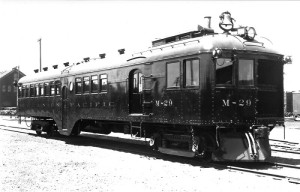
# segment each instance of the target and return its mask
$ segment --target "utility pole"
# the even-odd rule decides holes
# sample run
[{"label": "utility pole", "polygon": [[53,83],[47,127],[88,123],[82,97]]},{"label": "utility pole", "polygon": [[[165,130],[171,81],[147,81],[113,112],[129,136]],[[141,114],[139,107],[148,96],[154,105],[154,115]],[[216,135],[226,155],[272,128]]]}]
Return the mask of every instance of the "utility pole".
[{"label": "utility pole", "polygon": [[39,46],[40,50],[39,48],[40,52],[40,71],[41,73],[42,63],[41,48],[41,43],[42,39],[40,39],[42,38],[38,39],[39,44],[40,48]]}]

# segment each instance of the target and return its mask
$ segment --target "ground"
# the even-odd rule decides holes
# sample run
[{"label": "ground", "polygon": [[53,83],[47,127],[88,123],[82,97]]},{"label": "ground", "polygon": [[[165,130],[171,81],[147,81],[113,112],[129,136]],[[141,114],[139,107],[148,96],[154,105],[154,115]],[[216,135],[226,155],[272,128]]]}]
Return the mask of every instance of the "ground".
[{"label": "ground", "polygon": [[[261,177],[251,174],[232,171],[224,169],[222,170],[210,167],[206,167],[192,164],[183,160],[175,161],[164,158],[158,158],[137,153],[133,153],[122,150],[117,150],[112,147],[101,147],[91,142],[72,142],[72,138],[68,139],[61,137],[52,138],[42,137],[38,137],[33,131],[29,131],[24,121],[20,126],[13,118],[0,116],[0,125],[5,125],[0,127],[0,150],[1,154],[0,167],[0,191],[19,191],[106,191],[176,191],[180,192],[187,191],[228,191],[232,192],[237,191],[282,191],[286,192],[291,191],[299,191],[300,185],[290,183],[286,180],[276,180],[269,178]],[[300,135],[300,123],[295,123],[291,122],[286,128],[286,140],[299,141]],[[275,139],[283,139],[283,128],[279,127],[274,129],[270,136]],[[9,124],[16,128],[8,128]],[[298,163],[300,166],[300,157]]]}]

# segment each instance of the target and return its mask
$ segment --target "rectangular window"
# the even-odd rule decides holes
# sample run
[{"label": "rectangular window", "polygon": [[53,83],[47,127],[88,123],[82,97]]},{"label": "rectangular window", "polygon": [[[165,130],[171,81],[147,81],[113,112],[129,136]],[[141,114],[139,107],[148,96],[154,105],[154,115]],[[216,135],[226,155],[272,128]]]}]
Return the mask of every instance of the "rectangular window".
[{"label": "rectangular window", "polygon": [[22,86],[22,94],[21,92],[22,96],[22,97],[26,97],[26,90],[25,86]]},{"label": "rectangular window", "polygon": [[138,73],[135,73],[133,79],[134,77],[133,81],[134,79],[133,91],[134,93],[138,93]]},{"label": "rectangular window", "polygon": [[26,89],[26,97],[30,97],[30,89],[29,91],[30,87],[27,85],[25,89]]},{"label": "rectangular window", "polygon": [[80,94],[82,91],[82,79],[80,78],[76,78],[75,81],[75,92],[76,94]]},{"label": "rectangular window", "polygon": [[50,94],[51,96],[55,95],[55,87],[54,82],[51,82],[50,85]]},{"label": "rectangular window", "polygon": [[227,58],[220,58],[216,59],[216,84],[231,85],[233,84],[233,63],[231,59]]},{"label": "rectangular window", "polygon": [[14,81],[18,81],[18,74],[16,73],[14,73]]},{"label": "rectangular window", "polygon": [[39,91],[41,96],[44,96],[44,88],[43,84],[40,84],[39,87],[40,91]]},{"label": "rectangular window", "polygon": [[99,84],[98,77],[97,75],[93,76],[91,78],[91,92],[93,93],[97,93],[98,91]]},{"label": "rectangular window", "polygon": [[186,87],[193,86],[199,86],[199,69],[200,65],[199,59],[195,59],[191,60],[186,60],[185,63],[185,85]]},{"label": "rectangular window", "polygon": [[240,59],[239,62],[239,85],[254,85],[254,61],[252,60],[246,60]]},{"label": "rectangular window", "polygon": [[278,61],[272,60],[259,59],[258,62],[258,67],[257,71],[258,75],[257,82],[258,80],[258,85],[261,85],[273,87],[280,87],[283,80],[282,81],[283,75],[283,67]]},{"label": "rectangular window", "polygon": [[55,85],[55,93],[56,95],[60,95],[61,83],[60,82],[56,82]]},{"label": "rectangular window", "polygon": [[11,85],[8,85],[7,90],[8,88],[7,92],[11,92],[12,90],[12,89]]},{"label": "rectangular window", "polygon": [[100,76],[100,91],[102,92],[106,92],[107,90],[107,74],[103,74],[101,75]]},{"label": "rectangular window", "polygon": [[142,73],[138,73],[139,80],[138,83],[139,84],[138,91],[141,92],[143,91],[143,78],[144,80]]},{"label": "rectangular window", "polygon": [[35,92],[34,85],[30,85],[30,97],[35,97]]},{"label": "rectangular window", "polygon": [[44,86],[44,92],[45,96],[49,96],[50,94],[50,88],[49,83],[45,83]]},{"label": "rectangular window", "polygon": [[89,93],[90,89],[90,78],[88,77],[84,77],[83,80],[83,89],[84,93]]},{"label": "rectangular window", "polygon": [[20,85],[18,88],[18,97],[21,98],[22,96],[22,87]]},{"label": "rectangular window", "polygon": [[2,85],[2,92],[6,92],[6,85]]},{"label": "rectangular window", "polygon": [[171,63],[168,63],[167,66],[167,86],[168,88],[173,87],[180,87],[180,62],[175,62]]},{"label": "rectangular window", "polygon": [[40,92],[39,85],[37,83],[35,86],[36,92],[36,96],[39,96],[40,95],[39,90]]}]

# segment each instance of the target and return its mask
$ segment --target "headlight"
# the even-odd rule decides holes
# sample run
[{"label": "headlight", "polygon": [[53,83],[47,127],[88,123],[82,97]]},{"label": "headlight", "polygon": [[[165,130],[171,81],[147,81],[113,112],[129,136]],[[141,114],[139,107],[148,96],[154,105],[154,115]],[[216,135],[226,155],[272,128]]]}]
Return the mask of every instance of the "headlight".
[{"label": "headlight", "polygon": [[214,59],[219,58],[222,56],[222,49],[217,48],[212,51],[212,56]]},{"label": "headlight", "polygon": [[240,27],[242,28],[238,28],[237,31],[237,35],[238,35],[244,38],[245,39],[249,40],[253,40],[255,38],[256,34],[256,30],[252,27]]},{"label": "headlight", "polygon": [[252,27],[247,27],[247,28],[246,32],[247,30],[247,35],[246,36],[249,40],[253,40],[255,38],[256,34],[256,30]]}]

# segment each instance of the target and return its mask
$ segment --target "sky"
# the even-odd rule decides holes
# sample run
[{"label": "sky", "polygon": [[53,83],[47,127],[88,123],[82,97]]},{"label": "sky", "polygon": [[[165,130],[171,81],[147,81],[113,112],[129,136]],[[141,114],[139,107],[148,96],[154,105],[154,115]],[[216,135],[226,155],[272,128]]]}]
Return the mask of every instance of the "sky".
[{"label": "sky", "polygon": [[285,91],[300,91],[300,57],[298,48],[300,44],[299,25],[299,13],[300,1],[179,1],[96,1],[64,0],[60,1],[40,0],[0,0],[0,71],[19,66],[21,71],[27,75],[34,74],[33,70],[39,68],[40,62],[40,45],[38,41],[41,37],[42,67],[48,67],[50,71],[53,64],[62,67],[64,62],[76,63],[82,61],[86,57],[96,58],[101,53],[106,53],[107,57],[118,57],[118,49],[125,48],[127,54],[145,50],[150,47],[153,40],[186,32],[196,30],[198,25],[204,25],[204,16],[212,16],[212,27],[217,32],[222,32],[218,26],[220,14],[225,11],[229,11],[235,20],[237,25],[250,26],[255,28],[258,36],[267,37],[284,55],[291,55],[293,59],[293,64],[285,66]]}]

